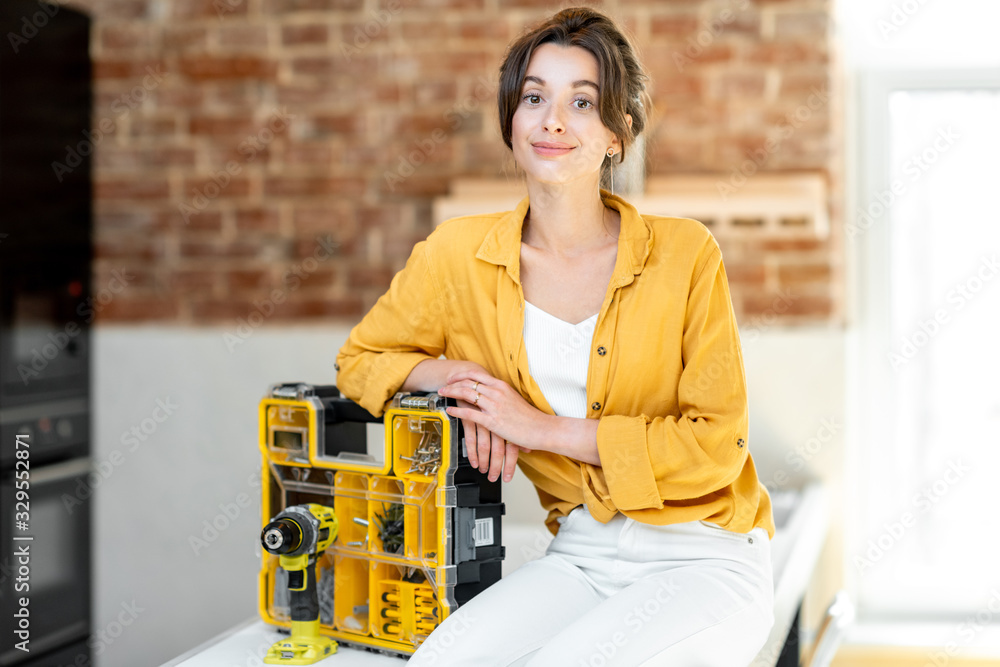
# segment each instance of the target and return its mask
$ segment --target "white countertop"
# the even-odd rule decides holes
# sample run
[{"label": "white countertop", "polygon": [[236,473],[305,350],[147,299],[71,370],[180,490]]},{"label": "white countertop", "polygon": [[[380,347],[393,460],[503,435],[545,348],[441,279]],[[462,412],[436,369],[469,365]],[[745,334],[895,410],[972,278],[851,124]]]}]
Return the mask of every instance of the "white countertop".
[{"label": "white countertop", "polygon": [[772,492],[773,508],[777,530],[772,541],[772,563],[775,584],[774,607],[775,622],[765,644],[752,663],[750,667],[772,667],[776,664],[814,570],[826,538],[829,525],[829,510],[827,494],[820,484],[815,483],[806,487],[800,492]]},{"label": "white countertop", "polygon": [[[264,667],[263,658],[270,646],[277,642],[288,638],[288,634],[280,632],[272,626],[265,624],[258,616],[254,617],[168,663],[163,667]],[[406,664],[406,659],[353,648],[340,644],[332,660],[328,658],[315,664],[333,667],[396,667]]]},{"label": "white countertop", "polygon": [[[829,511],[826,494],[820,485],[812,484],[800,492],[772,492],[777,531],[772,541],[772,564],[775,575],[775,623],[764,647],[752,663],[752,667],[772,667],[777,661],[823,546],[829,522]],[[288,636],[254,616],[246,621],[167,663],[164,667],[263,667],[262,658],[270,646]],[[406,659],[340,645],[336,654],[336,667],[397,667],[406,663]]]}]

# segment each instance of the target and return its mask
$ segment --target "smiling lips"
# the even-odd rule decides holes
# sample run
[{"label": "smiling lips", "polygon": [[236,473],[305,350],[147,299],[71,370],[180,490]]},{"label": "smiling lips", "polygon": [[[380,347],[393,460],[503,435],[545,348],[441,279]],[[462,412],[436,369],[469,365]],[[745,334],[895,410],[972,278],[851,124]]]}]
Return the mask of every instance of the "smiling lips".
[{"label": "smiling lips", "polygon": [[574,148],[573,146],[566,144],[554,142],[540,142],[532,144],[536,153],[546,156],[556,156],[566,154]]}]

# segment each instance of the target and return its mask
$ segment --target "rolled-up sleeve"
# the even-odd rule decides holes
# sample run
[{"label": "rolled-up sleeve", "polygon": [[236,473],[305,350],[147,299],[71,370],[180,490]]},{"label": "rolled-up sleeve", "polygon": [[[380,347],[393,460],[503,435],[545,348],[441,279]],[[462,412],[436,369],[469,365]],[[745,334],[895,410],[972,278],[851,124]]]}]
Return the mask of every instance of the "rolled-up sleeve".
[{"label": "rolled-up sleeve", "polygon": [[388,290],[354,328],[336,357],[337,385],[343,394],[361,405],[375,416],[381,416],[388,400],[394,396],[415,366],[424,360],[438,358],[445,349],[444,313],[447,309],[436,280],[429,240],[416,244],[405,266],[393,279]]},{"label": "rolled-up sleeve", "polygon": [[728,486],[739,477],[747,458],[748,409],[746,385],[740,339],[721,253],[715,243],[692,283],[686,308],[681,350],[660,350],[661,354],[682,354],[683,366],[678,382],[678,406],[680,414],[640,416],[603,415],[598,424],[597,443],[605,482],[612,501],[622,511],[661,508],[665,501],[698,498]]}]

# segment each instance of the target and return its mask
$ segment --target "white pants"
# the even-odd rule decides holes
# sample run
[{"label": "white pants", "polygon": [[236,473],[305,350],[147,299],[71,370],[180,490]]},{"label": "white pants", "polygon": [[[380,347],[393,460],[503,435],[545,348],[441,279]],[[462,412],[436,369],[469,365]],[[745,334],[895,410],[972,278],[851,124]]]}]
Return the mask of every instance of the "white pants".
[{"label": "white pants", "polygon": [[446,619],[418,649],[408,663],[416,666],[529,667],[608,667],[612,666],[741,667],[749,664],[764,644],[773,623],[773,587],[769,537],[764,529],[757,528],[747,534],[735,533],[702,521],[658,527],[640,523],[619,514],[606,524],[598,523],[582,505],[561,521],[561,529],[542,558],[531,561],[479,594]]}]

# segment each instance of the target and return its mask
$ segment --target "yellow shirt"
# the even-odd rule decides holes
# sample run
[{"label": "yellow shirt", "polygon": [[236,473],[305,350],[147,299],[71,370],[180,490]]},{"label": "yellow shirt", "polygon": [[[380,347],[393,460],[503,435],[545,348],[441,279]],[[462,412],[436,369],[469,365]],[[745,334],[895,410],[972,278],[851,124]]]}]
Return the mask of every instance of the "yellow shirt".
[{"label": "yellow shirt", "polygon": [[[551,532],[558,532],[557,518],[584,503],[597,520],[607,523],[618,511],[636,521],[659,525],[704,520],[743,534],[760,525],[773,537],[774,526],[769,495],[757,474],[748,444],[748,408],[741,346],[721,252],[715,239],[704,225],[691,219],[643,215],[622,198],[600,190],[604,204],[620,212],[621,222],[616,263],[593,333],[587,381],[588,418],[598,419],[597,442],[601,466],[538,450],[520,454],[517,463],[536,488]],[[529,403],[549,414],[554,414],[529,371],[523,336],[525,302],[519,278],[521,228],[529,203],[526,196],[514,211],[454,218],[444,222],[418,245],[387,291],[352,331],[337,357],[337,387],[378,417],[418,362],[441,357],[474,361],[518,391]]]}]

